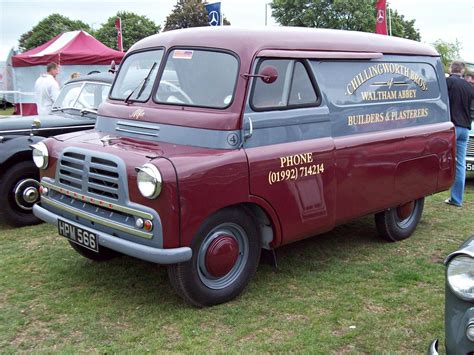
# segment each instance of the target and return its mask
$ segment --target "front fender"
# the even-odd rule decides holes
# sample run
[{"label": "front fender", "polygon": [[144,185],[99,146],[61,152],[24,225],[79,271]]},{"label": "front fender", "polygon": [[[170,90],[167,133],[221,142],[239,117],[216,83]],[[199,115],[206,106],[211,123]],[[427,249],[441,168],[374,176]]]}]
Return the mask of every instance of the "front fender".
[{"label": "front fender", "polygon": [[32,152],[31,151],[30,145],[36,143],[45,139],[44,137],[38,136],[21,136],[12,138],[6,137],[4,141],[0,143],[0,165],[1,165],[8,161],[12,157],[20,153]]}]

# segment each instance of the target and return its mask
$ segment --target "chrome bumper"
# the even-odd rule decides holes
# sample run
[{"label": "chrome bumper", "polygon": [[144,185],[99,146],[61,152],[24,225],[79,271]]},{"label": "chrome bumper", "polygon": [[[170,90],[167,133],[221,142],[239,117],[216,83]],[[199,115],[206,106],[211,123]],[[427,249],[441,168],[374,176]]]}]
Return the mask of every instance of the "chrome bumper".
[{"label": "chrome bumper", "polygon": [[428,351],[428,355],[438,355],[438,339],[435,339],[430,345]]},{"label": "chrome bumper", "polygon": [[[143,260],[159,264],[173,264],[187,261],[191,259],[192,255],[192,250],[188,247],[184,247],[168,249],[155,248],[132,242],[86,227],[85,229],[89,230],[97,235],[99,244],[100,245],[127,255]],[[33,214],[40,219],[50,224],[57,225],[58,223],[58,216],[37,204],[35,204],[33,208]],[[73,221],[61,217],[61,219],[80,228],[85,228]]]}]

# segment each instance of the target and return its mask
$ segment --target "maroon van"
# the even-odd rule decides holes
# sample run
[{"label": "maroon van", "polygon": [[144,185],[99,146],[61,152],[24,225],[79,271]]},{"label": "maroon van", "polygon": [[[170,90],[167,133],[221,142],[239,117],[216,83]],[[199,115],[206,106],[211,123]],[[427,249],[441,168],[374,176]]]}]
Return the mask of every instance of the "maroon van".
[{"label": "maroon van", "polygon": [[167,264],[172,285],[185,300],[199,307],[227,302],[240,294],[256,270],[262,249],[272,250],[282,245],[328,231],[345,222],[369,214],[375,215],[375,224],[381,236],[390,241],[406,239],[413,233],[422,215],[424,196],[448,189],[453,181],[455,140],[454,129],[449,117],[447,92],[442,64],[436,50],[418,42],[372,34],[331,30],[280,28],[247,30],[223,27],[171,31],[145,38],[132,47],[123,61],[107,101],[101,105],[94,131],[75,133],[50,138],[34,146],[33,157],[41,172],[41,202],[33,207],[37,217],[55,226],[77,252],[90,259],[99,261],[123,254],[160,264]]}]

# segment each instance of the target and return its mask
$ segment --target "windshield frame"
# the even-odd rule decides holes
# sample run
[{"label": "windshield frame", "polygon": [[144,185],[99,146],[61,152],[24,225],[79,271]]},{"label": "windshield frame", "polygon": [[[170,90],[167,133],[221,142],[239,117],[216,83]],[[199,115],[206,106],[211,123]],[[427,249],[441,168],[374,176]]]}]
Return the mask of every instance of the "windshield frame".
[{"label": "windshield frame", "polygon": [[[149,47],[133,51],[126,54],[122,60],[113,82],[109,92],[108,99],[114,101],[123,102],[128,105],[136,102],[140,103],[144,103],[149,101],[149,100],[154,94],[156,83],[157,78],[160,77],[162,68],[164,62],[163,60],[167,53],[165,46],[157,46],[155,47]],[[154,78],[150,76],[149,80],[155,79],[151,88],[150,94],[143,100],[137,100],[133,99],[126,103],[126,97],[123,98],[113,97],[112,94],[118,82],[121,73],[124,69],[123,63],[130,57],[137,54],[147,52],[157,51],[162,49],[163,53],[161,60],[159,62],[155,62],[157,67],[157,73]],[[138,83],[142,83],[143,79]]]},{"label": "windshield frame", "polygon": [[[157,78],[154,83],[152,91],[152,101],[156,104],[160,105],[197,108],[201,108],[217,110],[225,110],[229,108],[234,102],[236,94],[236,90],[238,85],[240,75],[241,61],[239,56],[234,52],[230,50],[221,48],[210,47],[192,46],[187,46],[179,45],[168,48],[165,54],[162,59],[162,62],[159,69]],[[191,50],[213,52],[223,53],[228,54],[232,56],[236,59],[237,63],[236,77],[235,77],[233,90],[232,91],[232,98],[230,102],[225,106],[221,107],[198,105],[192,105],[184,103],[161,102],[157,100],[156,96],[160,82],[165,71],[166,65],[171,54],[175,50]]]}]

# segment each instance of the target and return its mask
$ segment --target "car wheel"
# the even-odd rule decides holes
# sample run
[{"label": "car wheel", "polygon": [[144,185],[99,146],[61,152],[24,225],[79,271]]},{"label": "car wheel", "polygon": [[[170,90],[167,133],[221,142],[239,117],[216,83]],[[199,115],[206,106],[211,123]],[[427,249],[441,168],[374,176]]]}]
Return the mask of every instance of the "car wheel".
[{"label": "car wheel", "polygon": [[33,215],[32,210],[34,203],[39,200],[39,177],[38,168],[29,161],[25,161],[12,166],[4,173],[0,180],[0,222],[18,227],[40,223],[41,221]]},{"label": "car wheel", "polygon": [[88,249],[73,242],[69,241],[69,243],[74,250],[78,253],[84,257],[97,262],[106,261],[117,257],[122,255],[122,254],[111,249],[101,246],[99,247],[99,251],[98,253]]},{"label": "car wheel", "polygon": [[385,239],[392,242],[399,241],[410,237],[411,236],[420,220],[423,211],[424,203],[424,198],[418,199],[397,207],[388,209],[375,215],[375,220],[377,229],[380,236]]},{"label": "car wheel", "polygon": [[194,238],[192,244],[193,255],[190,261],[168,266],[168,273],[172,286],[181,297],[189,303],[198,307],[210,306],[226,302],[235,298],[242,292],[255,272],[257,268],[261,250],[261,244],[255,224],[251,216],[241,209],[229,208],[218,212],[205,221]]}]

